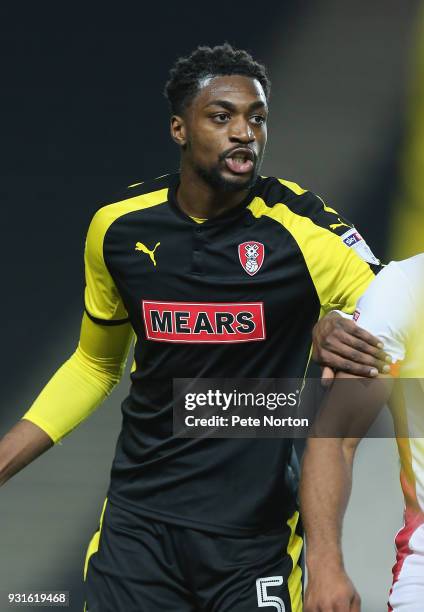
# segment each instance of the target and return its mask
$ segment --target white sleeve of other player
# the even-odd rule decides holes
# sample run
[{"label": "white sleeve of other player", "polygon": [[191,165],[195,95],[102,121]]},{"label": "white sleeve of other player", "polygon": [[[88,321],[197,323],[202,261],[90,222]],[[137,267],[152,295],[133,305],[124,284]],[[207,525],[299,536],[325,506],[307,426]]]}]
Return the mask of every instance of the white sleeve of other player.
[{"label": "white sleeve of other player", "polygon": [[414,314],[413,302],[410,284],[407,277],[398,262],[391,262],[374,279],[363,296],[359,300],[354,318],[358,325],[380,338],[384,345],[384,349],[392,358],[393,362],[402,361],[405,357],[408,333]]}]

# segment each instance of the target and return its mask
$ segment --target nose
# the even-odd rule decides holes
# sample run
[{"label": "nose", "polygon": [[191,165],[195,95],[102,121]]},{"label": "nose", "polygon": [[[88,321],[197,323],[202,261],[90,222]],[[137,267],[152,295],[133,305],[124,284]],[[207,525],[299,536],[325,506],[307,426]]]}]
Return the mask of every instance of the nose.
[{"label": "nose", "polygon": [[255,135],[251,125],[243,118],[241,118],[237,121],[232,122],[232,129],[229,137],[232,142],[238,142],[246,144],[255,141]]}]

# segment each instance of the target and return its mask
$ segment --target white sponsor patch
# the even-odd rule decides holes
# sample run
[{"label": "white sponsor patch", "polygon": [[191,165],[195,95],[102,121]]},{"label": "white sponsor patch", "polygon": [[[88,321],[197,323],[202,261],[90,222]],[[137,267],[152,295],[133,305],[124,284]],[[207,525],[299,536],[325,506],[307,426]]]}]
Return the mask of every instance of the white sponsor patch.
[{"label": "white sponsor patch", "polygon": [[344,233],[341,237],[344,243],[349,247],[354,249],[358,255],[365,261],[371,264],[375,264],[376,265],[380,264],[380,260],[376,258],[367,243],[355,228],[351,228]]}]

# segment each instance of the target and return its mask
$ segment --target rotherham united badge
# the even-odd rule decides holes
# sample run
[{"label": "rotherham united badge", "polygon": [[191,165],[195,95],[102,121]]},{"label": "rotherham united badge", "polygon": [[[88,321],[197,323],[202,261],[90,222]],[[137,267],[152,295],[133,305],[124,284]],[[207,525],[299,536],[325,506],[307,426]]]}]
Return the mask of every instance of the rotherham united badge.
[{"label": "rotherham united badge", "polygon": [[243,242],[238,247],[238,252],[241,265],[248,274],[252,276],[256,274],[260,269],[264,260],[264,244],[255,241]]}]

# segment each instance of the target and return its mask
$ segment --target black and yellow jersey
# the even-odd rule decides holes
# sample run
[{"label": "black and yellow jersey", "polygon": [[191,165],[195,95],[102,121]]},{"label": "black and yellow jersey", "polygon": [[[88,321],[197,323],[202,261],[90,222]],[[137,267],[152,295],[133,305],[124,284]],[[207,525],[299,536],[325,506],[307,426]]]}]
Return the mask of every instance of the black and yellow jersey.
[{"label": "black and yellow jersey", "polygon": [[236,536],[283,526],[296,510],[294,494],[287,485],[286,472],[291,446],[290,440],[232,439],[178,439],[173,436],[172,380],[176,378],[301,378],[304,374],[310,350],[312,329],[322,312],[338,309],[353,313],[356,302],[374,276],[372,269],[349,245],[361,238],[354,228],[314,194],[289,181],[259,177],[245,200],[231,211],[201,223],[182,212],[175,199],[180,175],[174,174],[130,187],[120,199],[99,209],[91,222],[86,243],[86,278],[85,305],[88,316],[100,326],[120,325],[130,321],[136,337],[131,389],[122,406],[123,421],[112,469],[108,498],[117,505],[153,519]]}]

